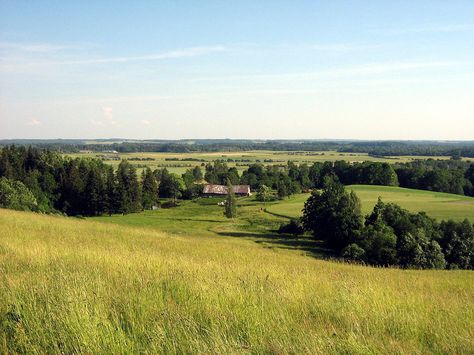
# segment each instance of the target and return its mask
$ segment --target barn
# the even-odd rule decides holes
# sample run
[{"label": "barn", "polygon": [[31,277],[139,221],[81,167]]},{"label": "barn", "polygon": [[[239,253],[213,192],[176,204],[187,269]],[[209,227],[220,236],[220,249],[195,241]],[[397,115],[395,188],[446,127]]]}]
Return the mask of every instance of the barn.
[{"label": "barn", "polygon": [[[203,188],[202,196],[204,197],[217,196],[223,196],[227,195],[228,191],[227,186],[223,185],[210,184],[206,184]],[[240,196],[251,196],[251,190],[249,185],[233,185],[233,190],[235,195]]]}]

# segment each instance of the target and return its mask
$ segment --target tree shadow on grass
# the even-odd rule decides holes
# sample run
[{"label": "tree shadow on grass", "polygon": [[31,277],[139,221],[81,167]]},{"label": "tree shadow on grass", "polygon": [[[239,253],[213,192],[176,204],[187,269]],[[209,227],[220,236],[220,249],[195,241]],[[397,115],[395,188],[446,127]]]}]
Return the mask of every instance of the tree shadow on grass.
[{"label": "tree shadow on grass", "polygon": [[289,235],[274,233],[271,232],[267,233],[239,232],[216,232],[216,234],[227,237],[246,238],[251,239],[267,248],[278,248],[283,249],[304,251],[308,255],[321,259],[332,258],[336,256],[333,251],[325,247],[322,241],[314,240],[313,238],[305,236],[300,237],[296,237]]}]

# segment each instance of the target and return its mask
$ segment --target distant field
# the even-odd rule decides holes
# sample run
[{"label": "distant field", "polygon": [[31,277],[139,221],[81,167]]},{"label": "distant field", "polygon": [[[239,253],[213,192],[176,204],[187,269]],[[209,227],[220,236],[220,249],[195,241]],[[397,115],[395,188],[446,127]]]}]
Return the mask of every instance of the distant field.
[{"label": "distant field", "polygon": [[[11,211],[0,209],[0,352],[5,353],[253,353],[257,354],[316,353],[323,354],[410,353],[423,354],[427,353],[468,354],[474,347],[472,338],[474,283],[473,271],[407,270],[372,268],[319,260],[285,248],[264,247],[234,234],[216,237],[205,233],[168,234],[153,229]],[[213,224],[216,219],[225,226],[240,222],[224,221],[214,212],[205,223]]]},{"label": "distant field", "polygon": [[[271,164],[285,164],[290,160],[299,163],[305,163],[310,164],[317,162],[342,160],[350,162],[375,161],[392,163],[399,162],[407,162],[419,159],[425,159],[429,158],[446,160],[450,157],[440,157],[404,156],[385,158],[372,157],[364,153],[341,153],[333,151],[315,152],[298,152],[276,151],[241,151],[237,152],[183,153],[131,153],[117,154],[121,159],[146,158],[150,158],[155,159],[150,161],[130,161],[136,165],[146,165],[153,169],[167,167],[170,171],[181,174],[187,169],[210,161],[219,160],[235,160],[227,162],[229,166],[236,166],[241,171],[246,169],[249,164],[260,162],[266,165]],[[84,152],[76,154],[66,154],[73,157],[95,157],[101,155],[113,155],[109,153]],[[187,159],[198,159],[204,161],[173,161],[165,160],[170,158]],[[113,160],[107,160],[106,163],[116,166],[120,162]]]},{"label": "distant field", "polygon": [[[407,209],[414,212],[425,211],[428,215],[438,219],[449,219],[460,220],[467,218],[474,222],[474,198],[451,194],[393,187],[361,185],[351,185],[346,188],[355,191],[361,200],[364,215],[369,213],[377,201],[378,197],[381,196],[384,202],[394,202]],[[300,194],[268,207],[271,212],[287,216],[296,217],[301,216],[301,211],[305,202],[310,194]]]}]

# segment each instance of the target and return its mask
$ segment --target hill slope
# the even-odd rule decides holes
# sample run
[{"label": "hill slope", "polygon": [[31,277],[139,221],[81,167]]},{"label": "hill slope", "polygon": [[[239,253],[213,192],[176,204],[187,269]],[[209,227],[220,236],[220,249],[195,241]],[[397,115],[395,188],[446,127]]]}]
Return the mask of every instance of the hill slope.
[{"label": "hill slope", "polygon": [[0,347],[10,352],[89,353],[158,352],[162,353],[191,352],[272,352],[276,353],[299,352],[323,353],[412,352],[466,353],[473,350],[472,336],[474,286],[474,273],[467,271],[403,271],[395,269],[378,269],[334,263],[301,256],[298,252],[263,248],[255,243],[235,238],[205,236],[195,237],[163,234],[150,228],[138,228],[34,214],[0,210]]},{"label": "hill slope", "polygon": [[[365,214],[370,213],[379,196],[386,202],[393,202],[398,204],[402,207],[414,212],[424,211],[430,216],[440,220],[445,219],[463,220],[465,217],[474,222],[474,198],[470,197],[452,194],[396,187],[367,185],[352,185],[345,187],[349,190],[353,190],[358,195],[361,200],[363,212]],[[302,215],[301,211],[305,202],[309,196],[308,194],[299,194],[269,207],[268,210],[274,213],[292,217],[298,217]]]}]

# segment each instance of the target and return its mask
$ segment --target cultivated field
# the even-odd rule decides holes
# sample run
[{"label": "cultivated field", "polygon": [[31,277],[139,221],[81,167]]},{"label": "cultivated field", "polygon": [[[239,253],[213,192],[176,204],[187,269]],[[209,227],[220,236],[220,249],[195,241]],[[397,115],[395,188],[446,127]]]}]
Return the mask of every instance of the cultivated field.
[{"label": "cultivated field", "polygon": [[[108,158],[116,156],[122,159],[130,159],[130,162],[137,166],[148,166],[153,169],[166,167],[169,171],[180,174],[184,173],[189,168],[217,160],[225,160],[229,166],[235,166],[240,171],[247,169],[249,164],[260,163],[267,165],[274,164],[286,164],[290,160],[299,164],[304,163],[311,164],[315,162],[334,161],[341,160],[352,162],[374,161],[391,163],[400,162],[408,162],[419,159],[429,159],[427,158],[446,160],[450,157],[402,156],[385,158],[377,157],[372,157],[365,153],[341,153],[333,151],[307,152],[267,151],[238,151],[240,152],[178,153],[126,153],[114,154],[108,153],[86,152],[74,154],[66,154],[72,157],[98,157],[105,154]],[[106,160],[105,162],[116,167],[120,162],[119,160]],[[195,159],[198,161],[186,161],[186,159]],[[154,159],[152,160],[133,160],[135,159]]]},{"label": "cultivated field", "polygon": [[183,235],[163,233],[151,228],[133,227],[28,213],[0,210],[0,349],[7,353],[272,353],[470,353],[474,347],[472,334],[474,319],[474,274],[469,271],[404,271],[396,269],[380,269],[323,261],[281,248],[266,248],[245,239],[196,233]]},{"label": "cultivated field", "polygon": [[[395,187],[362,185],[352,185],[345,188],[355,191],[361,200],[363,213],[366,214],[370,212],[380,196],[384,202],[393,202],[399,204],[400,206],[413,212],[424,211],[430,216],[440,220],[445,219],[461,220],[467,218],[474,222],[474,198],[472,197],[443,193]],[[300,217],[304,203],[310,194],[300,194],[273,205],[269,205],[268,210],[274,213],[291,217]]]}]

